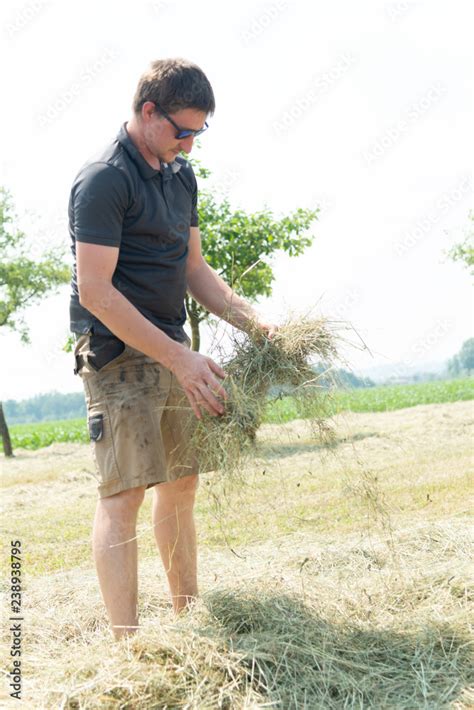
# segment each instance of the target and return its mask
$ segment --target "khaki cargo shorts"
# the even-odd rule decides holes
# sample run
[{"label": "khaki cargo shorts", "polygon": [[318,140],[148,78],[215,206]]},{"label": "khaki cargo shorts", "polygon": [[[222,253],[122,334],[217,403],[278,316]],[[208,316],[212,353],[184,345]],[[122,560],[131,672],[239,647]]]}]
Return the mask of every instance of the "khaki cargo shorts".
[{"label": "khaki cargo shorts", "polygon": [[90,334],[77,336],[75,350],[76,370],[83,382],[87,406],[88,429],[94,456],[99,497],[103,498],[131,488],[144,485],[148,488],[158,483],[167,482],[198,472],[197,458],[189,445],[197,420],[183,390],[171,371],[137,350],[127,345],[123,351],[99,369],[90,364],[94,359],[90,351]]}]

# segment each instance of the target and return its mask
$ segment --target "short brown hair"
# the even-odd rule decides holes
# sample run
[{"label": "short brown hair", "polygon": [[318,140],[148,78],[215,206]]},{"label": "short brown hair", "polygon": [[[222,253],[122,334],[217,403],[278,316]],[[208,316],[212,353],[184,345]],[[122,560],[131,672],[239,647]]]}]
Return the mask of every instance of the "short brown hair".
[{"label": "short brown hair", "polygon": [[133,109],[136,114],[140,114],[142,106],[147,101],[157,102],[163,110],[169,113],[173,113],[186,108],[194,108],[212,115],[215,110],[215,100],[211,85],[204,73],[198,66],[189,61],[182,58],[171,58],[153,61],[148,69],[140,78],[133,101]]}]

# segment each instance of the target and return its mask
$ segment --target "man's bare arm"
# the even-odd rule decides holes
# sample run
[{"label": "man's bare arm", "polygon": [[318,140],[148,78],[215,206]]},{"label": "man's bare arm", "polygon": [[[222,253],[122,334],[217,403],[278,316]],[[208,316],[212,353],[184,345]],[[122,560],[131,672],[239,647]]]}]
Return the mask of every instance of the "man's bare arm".
[{"label": "man's bare arm", "polygon": [[234,326],[242,330],[249,330],[253,325],[259,327],[270,335],[275,331],[275,327],[269,324],[263,323],[259,315],[247,301],[237,295],[230,287],[203,258],[201,251],[201,242],[199,228],[191,227],[190,234],[189,251],[187,265],[187,282],[188,290],[192,297],[212,313],[222,318]]},{"label": "man's bare arm", "polygon": [[126,343],[168,367],[185,347],[174,341],[144,317],[112,283],[112,276],[116,267],[119,251],[118,247],[112,247],[76,242],[77,270],[77,278],[80,303],[110,329],[115,335]]},{"label": "man's bare arm", "polygon": [[144,317],[138,310],[112,283],[112,277],[117,264],[119,248],[76,242],[77,279],[80,303],[110,329],[116,336],[129,345],[161,363],[175,374],[185,391],[196,415],[200,418],[200,405],[213,414],[222,413],[223,409],[221,404],[212,393],[213,392],[225,397],[225,393],[215,375],[225,378],[225,372],[209,358],[189,351],[185,346],[174,341]]}]

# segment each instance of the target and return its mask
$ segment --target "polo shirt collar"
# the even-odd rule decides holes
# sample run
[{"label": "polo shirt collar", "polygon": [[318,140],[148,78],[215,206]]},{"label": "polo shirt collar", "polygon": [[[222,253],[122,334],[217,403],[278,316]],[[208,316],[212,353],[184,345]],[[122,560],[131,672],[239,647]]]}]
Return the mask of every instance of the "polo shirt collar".
[{"label": "polo shirt collar", "polygon": [[180,170],[181,165],[176,159],[170,164],[162,162],[160,170],[155,169],[148,163],[135,145],[130,137],[126,128],[126,123],[123,123],[117,136],[117,141],[122,145],[136,165],[142,178],[146,180],[150,179],[159,174],[161,174],[164,180],[168,180],[172,178],[173,174]]}]

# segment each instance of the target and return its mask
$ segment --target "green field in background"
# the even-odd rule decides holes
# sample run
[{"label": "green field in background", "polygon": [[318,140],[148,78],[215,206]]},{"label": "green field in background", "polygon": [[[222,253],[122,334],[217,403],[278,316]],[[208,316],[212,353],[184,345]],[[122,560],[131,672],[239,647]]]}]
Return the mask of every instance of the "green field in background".
[{"label": "green field in background", "polygon": [[[24,448],[33,450],[47,446],[53,443],[62,442],[81,442],[85,443],[89,441],[86,422],[83,418],[76,419],[12,425],[9,429],[13,449],[18,448]],[[2,442],[0,441],[1,450],[3,450]]]},{"label": "green field in background", "polygon": [[[424,404],[451,402],[474,399],[474,377],[454,380],[430,382],[415,384],[384,386],[354,389],[345,391],[339,390],[334,392],[331,396],[334,413],[345,411],[362,412],[374,412],[389,411]],[[265,420],[268,423],[284,423],[299,417],[293,397],[285,397],[269,404]]]},{"label": "green field in background", "polygon": [[[372,412],[389,411],[422,404],[440,403],[474,399],[474,378],[464,378],[455,380],[430,382],[417,384],[398,385],[335,391],[331,396],[334,413],[343,411],[364,412]],[[13,448],[37,449],[58,442],[68,442],[87,443],[89,440],[85,418],[66,420],[14,425],[10,427],[10,432]],[[294,400],[291,396],[269,402],[264,422],[269,423],[284,423],[301,416],[298,412]]]}]

